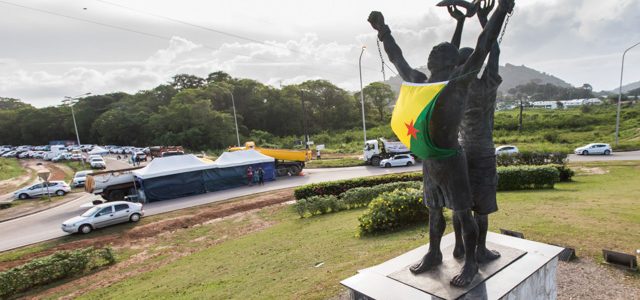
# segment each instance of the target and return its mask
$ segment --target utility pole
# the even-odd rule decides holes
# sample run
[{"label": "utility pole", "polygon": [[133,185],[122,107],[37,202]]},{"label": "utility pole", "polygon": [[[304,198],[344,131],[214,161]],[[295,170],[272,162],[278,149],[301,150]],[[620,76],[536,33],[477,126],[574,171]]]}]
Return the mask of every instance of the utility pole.
[{"label": "utility pole", "polygon": [[309,149],[309,139],[307,131],[307,126],[304,100],[304,90],[299,91],[301,95],[302,115],[303,128],[305,144],[305,149]]},{"label": "utility pole", "polygon": [[617,105],[616,123],[615,138],[615,145],[618,146],[619,142],[619,138],[620,116],[621,109],[622,87],[624,67],[625,56],[628,51],[637,46],[640,45],[640,41],[624,51],[622,58],[621,71],[620,80],[619,95]]},{"label": "utility pole", "polygon": [[363,83],[362,76],[362,57],[364,52],[366,48],[366,46],[362,46],[362,48],[359,59],[359,70],[360,80],[361,94],[360,92],[362,115],[363,130],[364,144],[362,145],[366,145],[367,138],[366,135],[366,124],[365,120],[364,101]]},{"label": "utility pole", "polygon": [[521,96],[520,99],[519,115],[519,119],[518,132],[521,132],[522,128],[523,114],[523,101]]},{"label": "utility pole", "polygon": [[[72,116],[75,130],[78,146],[79,148],[81,146],[78,130],[73,107],[81,97],[90,95],[91,93],[90,92],[77,96],[73,97],[65,96],[65,100],[61,102],[66,103],[70,106],[72,112]],[[84,158],[81,153],[81,159],[80,159],[84,169],[85,166],[84,161]]]}]

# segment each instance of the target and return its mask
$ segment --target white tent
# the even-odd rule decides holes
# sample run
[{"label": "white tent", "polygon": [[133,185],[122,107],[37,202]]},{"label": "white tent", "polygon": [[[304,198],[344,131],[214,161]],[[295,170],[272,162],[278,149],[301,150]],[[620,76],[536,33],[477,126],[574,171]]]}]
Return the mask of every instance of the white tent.
[{"label": "white tent", "polygon": [[156,158],[144,168],[133,171],[133,174],[139,178],[143,179],[147,179],[164,176],[201,170],[216,168],[216,164],[206,163],[192,154],[186,155],[179,155],[160,158]]},{"label": "white tent", "polygon": [[108,150],[98,146],[94,146],[92,150],[89,152],[87,153],[90,155],[105,155],[109,153],[109,151]]},{"label": "white tent", "polygon": [[228,152],[224,152],[214,163],[217,167],[222,168],[239,166],[252,164],[273,162],[276,160],[272,157],[264,155],[259,152],[255,150],[244,150],[242,151]]}]

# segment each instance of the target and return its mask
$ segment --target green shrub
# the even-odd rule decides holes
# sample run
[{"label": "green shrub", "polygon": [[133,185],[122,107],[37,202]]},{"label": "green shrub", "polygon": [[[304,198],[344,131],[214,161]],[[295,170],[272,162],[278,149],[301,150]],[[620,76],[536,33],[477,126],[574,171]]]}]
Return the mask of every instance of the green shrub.
[{"label": "green shrub", "polygon": [[312,196],[304,199],[298,200],[294,205],[296,212],[302,217],[309,215],[318,215],[332,212],[336,212],[344,209],[344,207],[335,195],[323,195],[319,196]]},{"label": "green shrub", "polygon": [[339,195],[350,189],[358,187],[369,187],[392,182],[411,181],[422,181],[422,172],[413,172],[415,173],[394,174],[372,177],[367,177],[344,180],[311,184],[305,185],[296,189],[294,193],[296,199],[305,199],[313,196],[330,195]]},{"label": "green shrub", "polygon": [[499,177],[497,189],[501,191],[512,190],[534,189],[553,188],[555,183],[560,180],[560,173],[557,168],[552,165],[546,165],[544,166],[518,166],[498,167],[498,175]]},{"label": "green shrub", "polygon": [[392,231],[414,224],[428,220],[428,208],[422,203],[422,191],[417,189],[409,188],[384,193],[371,201],[366,212],[359,218],[359,231],[360,235],[368,235]]},{"label": "green shrub", "polygon": [[88,248],[71,251],[59,251],[52,255],[35,259],[25,264],[21,265],[0,273],[0,298],[6,298],[34,287],[44,285],[62,279],[81,274],[87,271],[93,270],[97,268],[115,263],[115,258],[110,248],[96,249],[90,247]]},{"label": "green shrub", "polygon": [[366,206],[376,197],[385,192],[390,192],[399,189],[407,188],[422,189],[422,181],[410,181],[408,182],[396,182],[378,185],[371,187],[360,187],[351,189],[339,195],[339,199],[343,204],[346,209],[352,209]]},{"label": "green shrub", "polygon": [[521,152],[514,154],[501,154],[496,157],[498,166],[528,165],[539,165],[556,164],[563,165],[566,163],[567,155],[566,153],[554,152],[550,152],[546,153],[542,152]]},{"label": "green shrub", "polygon": [[571,169],[565,165],[555,164],[551,165],[556,168],[559,172],[559,181],[562,182],[568,182],[572,181],[572,178],[575,174],[575,172]]}]

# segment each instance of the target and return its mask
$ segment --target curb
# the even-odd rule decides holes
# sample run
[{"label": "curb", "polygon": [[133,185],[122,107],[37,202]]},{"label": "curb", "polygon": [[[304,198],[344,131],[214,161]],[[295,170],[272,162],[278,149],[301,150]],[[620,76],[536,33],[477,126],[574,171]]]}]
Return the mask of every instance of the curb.
[{"label": "curb", "polygon": [[4,219],[0,219],[0,224],[6,222],[14,220],[25,217],[45,211],[49,209],[55,208],[70,202],[78,199],[83,196],[79,196],[71,199],[65,200],[59,202],[54,205],[33,211],[20,215]]}]

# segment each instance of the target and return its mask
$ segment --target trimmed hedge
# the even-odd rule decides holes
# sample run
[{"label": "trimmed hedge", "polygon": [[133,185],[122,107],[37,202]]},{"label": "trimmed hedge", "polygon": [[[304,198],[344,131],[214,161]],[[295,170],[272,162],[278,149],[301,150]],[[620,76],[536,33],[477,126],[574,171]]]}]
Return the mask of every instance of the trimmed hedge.
[{"label": "trimmed hedge", "polygon": [[0,273],[0,298],[7,298],[37,286],[44,285],[62,279],[81,274],[87,271],[93,270],[103,266],[114,264],[116,260],[110,248],[96,249],[90,247],[88,248],[71,251],[59,251],[52,255],[35,259],[25,264],[21,265]]},{"label": "trimmed hedge", "polygon": [[415,173],[395,174],[373,177],[367,177],[352,179],[320,183],[310,184],[297,188],[294,193],[295,198],[299,200],[319,195],[339,195],[353,188],[360,187],[369,187],[392,182],[415,181],[422,181],[422,172],[413,172]]},{"label": "trimmed hedge", "polygon": [[519,152],[521,153],[509,154],[505,154],[497,155],[496,159],[497,163],[497,166],[504,166],[527,165],[543,165],[552,164],[565,165],[568,154],[564,153],[556,152],[551,153],[533,152]]},{"label": "trimmed hedge", "polygon": [[359,219],[359,231],[360,235],[370,235],[392,231],[428,220],[429,209],[423,203],[422,199],[423,191],[416,189],[408,188],[384,193],[376,198],[368,205],[368,209]]},{"label": "trimmed hedge", "polygon": [[498,167],[498,173],[499,179],[497,189],[501,191],[514,190],[534,189],[553,188],[556,182],[558,182],[560,178],[560,173],[557,168],[552,165],[548,165],[544,166],[518,166]]},{"label": "trimmed hedge", "polygon": [[371,187],[360,187],[352,189],[340,194],[340,201],[342,201],[345,208],[348,209],[363,207],[367,206],[373,199],[385,192],[391,192],[400,189],[407,188],[422,189],[422,181],[410,181],[408,182],[398,182],[383,184]]},{"label": "trimmed hedge", "polygon": [[354,188],[341,194],[339,198],[333,195],[327,195],[313,196],[308,198],[297,200],[294,206],[297,213],[302,217],[318,215],[367,206],[374,198],[385,192],[389,192],[403,188],[410,188],[421,189],[421,182],[411,181],[413,182],[397,182],[379,185],[371,187],[362,187]]},{"label": "trimmed hedge", "polygon": [[307,215],[318,215],[343,210],[343,206],[342,204],[335,195],[322,195],[318,196],[313,196],[308,198],[297,200],[294,207],[301,218]]}]

